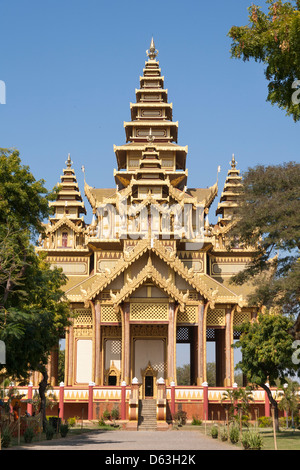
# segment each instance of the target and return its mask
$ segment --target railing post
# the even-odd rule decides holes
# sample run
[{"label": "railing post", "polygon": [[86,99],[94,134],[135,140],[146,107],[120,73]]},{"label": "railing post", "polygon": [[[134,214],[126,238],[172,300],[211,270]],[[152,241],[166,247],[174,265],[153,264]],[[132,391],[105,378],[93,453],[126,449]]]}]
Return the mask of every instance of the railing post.
[{"label": "railing post", "polygon": [[205,422],[208,421],[208,384],[207,382],[203,382],[202,384],[203,390],[203,413]]},{"label": "railing post", "polygon": [[59,416],[63,421],[64,417],[64,382],[60,382],[59,400]]},{"label": "railing post", "polygon": [[127,385],[125,381],[124,380],[121,384],[121,420],[126,420],[126,387]]},{"label": "railing post", "polygon": [[95,385],[95,383],[94,382],[90,382],[89,385],[89,393],[88,410],[88,420],[92,420],[93,418],[93,389]]},{"label": "railing post", "polygon": [[172,420],[174,419],[175,411],[175,382],[171,382],[171,408]]},{"label": "railing post", "polygon": [[[236,399],[234,401],[234,415],[237,415],[238,411],[237,405],[238,403]],[[237,383],[234,383],[232,387],[233,389],[237,389],[238,387]]]},{"label": "railing post", "polygon": [[32,408],[33,410],[32,401],[30,404],[29,400],[33,401],[32,400],[33,384],[32,382],[29,382],[28,387],[28,391],[27,395],[28,399],[27,406],[27,412],[31,417],[32,415]]}]

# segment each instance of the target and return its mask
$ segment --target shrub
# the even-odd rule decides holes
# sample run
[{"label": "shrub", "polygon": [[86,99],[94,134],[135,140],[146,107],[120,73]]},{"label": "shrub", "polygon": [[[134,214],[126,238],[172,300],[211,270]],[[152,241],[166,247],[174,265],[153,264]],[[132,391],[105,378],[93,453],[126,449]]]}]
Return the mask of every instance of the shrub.
[{"label": "shrub", "polygon": [[240,437],[240,431],[238,426],[237,425],[233,425],[230,427],[229,434],[229,438],[231,442],[232,443],[234,444],[238,442]]},{"label": "shrub", "polygon": [[241,437],[241,441],[244,448],[244,449],[259,450],[261,449],[263,445],[263,441],[262,437],[259,432],[255,431],[249,431],[251,430],[244,432]]},{"label": "shrub", "polygon": [[214,439],[218,438],[218,428],[215,424],[214,426],[212,426],[211,430],[211,434],[212,438],[216,438]]},{"label": "shrub", "polygon": [[1,435],[1,444],[3,448],[8,448],[11,442],[12,436],[10,429],[7,427],[6,427],[2,430]]},{"label": "shrub", "polygon": [[48,417],[48,421],[51,426],[52,426],[55,431],[58,430],[59,430],[61,423],[61,418],[52,416],[50,417]]},{"label": "shrub", "polygon": [[73,418],[70,418],[67,420],[68,424],[70,427],[74,427],[76,423],[76,417],[71,417]]},{"label": "shrub", "polygon": [[24,433],[24,441],[27,443],[33,442],[32,441],[35,434],[33,429],[31,427],[27,427]]},{"label": "shrub", "polygon": [[60,429],[60,433],[62,437],[66,437],[67,433],[68,435],[69,427],[69,426],[66,422],[65,424],[61,424]]},{"label": "shrub", "polygon": [[48,423],[45,430],[46,438],[47,440],[51,440],[52,439],[55,432],[54,428],[53,427],[53,426]]},{"label": "shrub", "polygon": [[202,420],[197,419],[199,418],[193,417],[192,423],[191,424],[196,426],[200,426],[202,424]]},{"label": "shrub", "polygon": [[178,422],[178,425],[185,425],[186,423],[187,417],[187,413],[185,411],[181,410],[179,411],[177,411],[174,416],[174,420]]},{"label": "shrub", "polygon": [[263,416],[258,418],[259,427],[263,428],[266,427],[271,427],[272,425],[272,419],[271,417]]},{"label": "shrub", "polygon": [[111,412],[111,417],[113,420],[115,425],[115,419],[116,421],[119,417],[119,409],[117,408],[113,408]]},{"label": "shrub", "polygon": [[103,418],[107,420],[111,419],[110,418],[110,412],[106,409],[103,413]]},{"label": "shrub", "polygon": [[224,442],[228,440],[228,433],[226,428],[224,427],[221,432],[220,435],[221,440]]}]

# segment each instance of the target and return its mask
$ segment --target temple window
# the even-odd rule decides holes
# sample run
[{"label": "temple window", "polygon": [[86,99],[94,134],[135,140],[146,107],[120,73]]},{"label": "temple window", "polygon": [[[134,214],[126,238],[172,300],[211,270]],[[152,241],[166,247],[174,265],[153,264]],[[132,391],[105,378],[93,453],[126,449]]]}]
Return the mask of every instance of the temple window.
[{"label": "temple window", "polygon": [[63,232],[62,235],[62,247],[67,247],[68,245],[68,234],[67,232]]}]

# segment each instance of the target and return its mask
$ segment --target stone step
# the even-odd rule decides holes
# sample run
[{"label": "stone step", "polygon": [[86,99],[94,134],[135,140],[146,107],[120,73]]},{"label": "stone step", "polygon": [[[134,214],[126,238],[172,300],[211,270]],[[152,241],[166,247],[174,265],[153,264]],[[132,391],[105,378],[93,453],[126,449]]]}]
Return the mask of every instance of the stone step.
[{"label": "stone step", "polygon": [[152,399],[145,399],[140,401],[139,406],[139,412],[138,429],[142,431],[156,431],[157,429],[156,412],[156,400]]}]

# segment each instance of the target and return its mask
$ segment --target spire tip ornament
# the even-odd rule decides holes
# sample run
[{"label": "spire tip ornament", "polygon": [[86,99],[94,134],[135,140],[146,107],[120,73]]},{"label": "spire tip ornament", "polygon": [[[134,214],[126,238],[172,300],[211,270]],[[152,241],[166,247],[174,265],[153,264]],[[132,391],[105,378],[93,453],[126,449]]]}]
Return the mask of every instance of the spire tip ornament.
[{"label": "spire tip ornament", "polygon": [[232,158],[230,164],[231,164],[231,168],[234,169],[236,168],[237,163],[235,159],[235,155],[233,154],[232,153]]},{"label": "spire tip ornament", "polygon": [[155,46],[153,37],[152,37],[149,50],[146,51],[147,55],[150,58],[148,59],[154,60],[158,54],[158,50],[155,49]]},{"label": "spire tip ornament", "polygon": [[73,163],[70,157],[70,153],[69,152],[68,157],[65,163],[68,168],[72,168],[71,167]]}]

